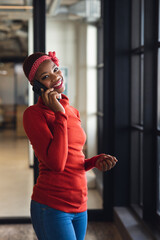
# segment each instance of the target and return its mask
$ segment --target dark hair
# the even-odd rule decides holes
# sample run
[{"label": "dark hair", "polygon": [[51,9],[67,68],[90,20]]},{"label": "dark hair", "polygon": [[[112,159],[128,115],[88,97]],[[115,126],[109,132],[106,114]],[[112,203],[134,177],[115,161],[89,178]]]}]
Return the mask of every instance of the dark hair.
[{"label": "dark hair", "polygon": [[45,53],[41,52],[37,52],[35,53],[34,53],[25,58],[23,65],[23,70],[27,78],[29,77],[29,74],[32,67],[35,61],[39,58],[44,55],[46,55]]}]

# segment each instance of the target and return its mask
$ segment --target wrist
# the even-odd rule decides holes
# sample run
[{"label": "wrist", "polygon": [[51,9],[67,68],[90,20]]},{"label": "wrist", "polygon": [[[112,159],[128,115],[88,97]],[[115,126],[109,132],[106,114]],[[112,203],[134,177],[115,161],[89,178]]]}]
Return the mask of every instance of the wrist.
[{"label": "wrist", "polygon": [[53,106],[55,107],[52,107],[52,111],[55,112],[55,113],[60,111],[61,112],[65,113],[65,109],[62,107],[56,106],[58,107]]},{"label": "wrist", "polygon": [[65,113],[65,109],[64,108],[58,101],[57,99],[55,103],[55,104],[51,106],[51,110],[54,112],[58,112],[59,111]]}]

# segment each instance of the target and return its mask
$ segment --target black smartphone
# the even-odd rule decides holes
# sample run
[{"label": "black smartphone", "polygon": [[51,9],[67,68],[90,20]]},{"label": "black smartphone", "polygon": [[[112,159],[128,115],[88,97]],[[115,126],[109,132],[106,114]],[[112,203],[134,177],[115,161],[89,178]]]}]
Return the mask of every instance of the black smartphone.
[{"label": "black smartphone", "polygon": [[33,88],[32,88],[34,92],[38,94],[40,97],[42,93],[41,91],[41,88],[44,89],[45,92],[47,89],[47,87],[43,85],[43,84],[36,80],[34,80],[33,83]]}]

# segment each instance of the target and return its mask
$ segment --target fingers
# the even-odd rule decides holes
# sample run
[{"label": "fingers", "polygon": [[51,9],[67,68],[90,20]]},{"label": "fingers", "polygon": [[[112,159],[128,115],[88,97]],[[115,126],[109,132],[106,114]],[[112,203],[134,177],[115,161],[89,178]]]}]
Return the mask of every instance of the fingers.
[{"label": "fingers", "polygon": [[104,158],[105,162],[106,161],[110,168],[114,167],[118,161],[116,158],[116,157],[109,155],[105,155]]},{"label": "fingers", "polygon": [[108,165],[106,161],[101,162],[103,163],[103,167],[102,171],[106,171],[111,169],[111,165],[110,167],[109,164]]},{"label": "fingers", "polygon": [[42,97],[44,101],[46,104],[50,104],[52,101],[57,99],[58,97],[59,99],[59,95],[56,90],[55,92],[54,89],[55,88],[49,88],[51,89],[47,89],[45,92],[42,88],[41,90],[42,94]]},{"label": "fingers", "polygon": [[56,90],[55,92],[54,88],[49,88],[51,89],[47,89],[45,92],[43,89],[41,89],[42,95],[41,94],[44,104],[48,107],[54,112],[60,111],[64,113],[65,113],[65,110],[61,103],[58,100],[59,97],[60,99],[60,95]]},{"label": "fingers", "polygon": [[96,165],[97,165],[96,167],[101,171],[105,171],[110,170],[115,166],[118,161],[116,158],[116,157],[110,155],[104,154],[100,156],[98,160]]}]

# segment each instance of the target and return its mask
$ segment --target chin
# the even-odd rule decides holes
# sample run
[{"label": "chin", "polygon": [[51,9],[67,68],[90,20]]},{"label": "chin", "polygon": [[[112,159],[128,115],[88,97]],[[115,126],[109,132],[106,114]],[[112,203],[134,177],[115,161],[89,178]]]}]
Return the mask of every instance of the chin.
[{"label": "chin", "polygon": [[55,90],[59,93],[63,93],[65,89],[66,88],[62,88]]}]

